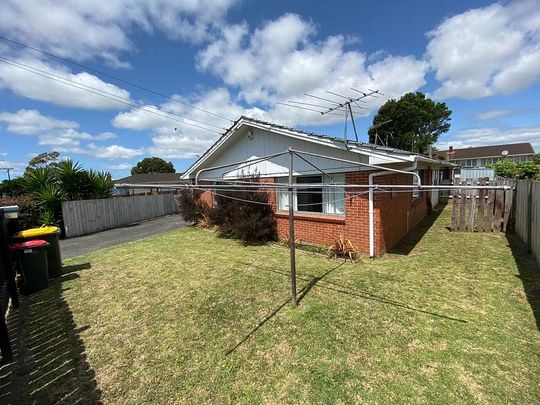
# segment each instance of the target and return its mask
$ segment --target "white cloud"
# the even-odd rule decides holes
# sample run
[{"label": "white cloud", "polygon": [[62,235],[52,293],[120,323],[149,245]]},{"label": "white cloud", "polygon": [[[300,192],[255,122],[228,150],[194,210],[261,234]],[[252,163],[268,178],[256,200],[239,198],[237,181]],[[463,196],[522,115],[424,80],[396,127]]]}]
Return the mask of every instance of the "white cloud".
[{"label": "white cloud", "polygon": [[[19,64],[24,64],[17,67],[12,64],[0,63],[0,89],[4,88],[20,96],[36,100],[44,101],[63,106],[96,110],[119,109],[125,109],[126,105],[113,99],[118,98],[130,100],[129,92],[86,72],[72,73],[65,67],[48,64],[37,59],[22,58],[14,61]],[[39,71],[29,72],[33,69],[39,69]],[[107,92],[105,96],[99,95]],[[52,80],[50,75],[54,75]]]},{"label": "white cloud", "polygon": [[455,148],[463,148],[473,146],[484,146],[488,145],[527,142],[530,142],[536,151],[540,152],[540,126],[526,126],[528,127],[505,128],[504,129],[492,127],[471,129],[449,135],[444,136],[445,139],[437,143],[437,148],[444,150],[451,146]]},{"label": "white cloud", "polygon": [[[298,101],[314,102],[303,95],[305,92],[325,95],[325,89],[339,93],[351,94],[351,87],[362,89],[377,88],[389,97],[397,97],[406,92],[416,90],[425,83],[424,77],[429,65],[411,56],[388,56],[372,64],[368,64],[366,55],[358,51],[346,51],[347,39],[340,35],[327,37],[321,41],[314,40],[315,25],[294,14],[288,14],[269,22],[251,32],[246,24],[232,25],[223,29],[220,37],[211,43],[198,54],[197,63],[200,71],[209,72],[222,78],[225,84],[238,88],[240,97],[247,102],[268,104],[278,101],[286,101],[292,98]],[[280,119],[287,117],[288,124],[316,124],[321,122],[316,114],[275,107],[269,112],[269,116]],[[382,104],[381,100],[372,100],[366,107],[374,108]]]},{"label": "white cloud", "polygon": [[473,115],[470,117],[474,120],[481,120],[479,121],[487,120],[491,120],[504,117],[515,116],[523,114],[531,111],[530,109],[520,108],[511,108],[507,109],[497,109],[484,111]]},{"label": "white cloud", "polygon": [[427,56],[436,74],[436,78],[443,84],[433,95],[438,98],[457,97],[470,99],[497,94],[509,94],[524,88],[537,80],[540,75],[540,2],[535,0],[517,2],[507,5],[497,3],[483,8],[473,9],[447,19],[427,35],[431,39],[427,47]]},{"label": "white cloud", "polygon": [[140,28],[150,35],[155,31],[163,33],[171,39],[199,43],[209,37],[215,26],[220,24],[228,11],[238,0],[191,0],[187,1],[169,0],[148,1],[144,0],[109,0],[105,3],[97,1],[41,0],[4,0],[0,17],[0,32],[4,35],[60,55],[80,60],[89,60],[97,56],[114,66],[121,67],[128,65],[119,58],[120,53],[134,50],[134,45],[128,36],[134,28]]},{"label": "white cloud", "polygon": [[143,148],[138,149],[130,148],[119,145],[99,146],[92,143],[87,146],[87,152],[98,158],[103,159],[128,159],[139,156],[143,155],[145,152]]},{"label": "white cloud", "polygon": [[115,134],[111,132],[105,132],[95,135],[82,131],[78,131],[79,123],[69,120],[62,120],[49,116],[42,115],[39,111],[22,109],[15,113],[4,112],[0,114],[0,123],[5,123],[9,132],[16,134],[37,136],[39,145],[43,145],[50,146],[54,149],[60,152],[83,153],[88,153],[81,141],[101,141],[116,138]]},{"label": "white cloud", "polygon": [[66,120],[59,120],[49,116],[45,116],[35,109],[29,110],[23,109],[15,113],[4,112],[0,114],[0,122],[7,124],[7,130],[16,134],[34,135],[48,131],[63,129],[70,129],[77,128],[79,124],[77,122]]},{"label": "white cloud", "polygon": [[[173,96],[180,100],[234,120],[243,115],[288,125],[325,125],[344,121],[341,116],[322,116],[316,113],[282,106],[274,103],[291,99],[312,103],[317,101],[304,96],[305,91],[329,97],[324,90],[332,90],[339,93],[352,94],[351,87],[362,89],[379,88],[386,98],[370,98],[364,105],[367,109],[361,114],[367,116],[371,110],[381,105],[390,97],[398,97],[407,92],[416,90],[425,83],[424,77],[429,65],[411,56],[386,56],[368,64],[365,53],[344,50],[353,41],[342,36],[330,36],[321,41],[314,41],[315,25],[292,14],[287,14],[277,19],[269,22],[251,32],[246,24],[233,25],[222,28],[220,37],[211,43],[198,54],[197,61],[199,70],[210,72],[222,78],[225,84],[238,90],[238,98],[231,95],[231,90],[225,87],[199,93],[189,97]],[[136,109],[118,114],[111,122],[115,127],[141,131],[152,131],[152,145],[146,149],[149,153],[168,158],[191,158],[203,153],[220,135]],[[153,112],[178,114],[219,127],[210,130],[221,132],[232,123],[171,101],[158,105],[145,106]],[[247,108],[244,103],[262,106]]]},{"label": "white cloud", "polygon": [[209,131],[175,121],[182,119],[174,115],[172,120],[138,109],[120,113],[111,121],[114,127],[138,131],[152,131],[152,145],[147,149],[147,153],[166,158],[192,158],[206,150],[233,122],[225,119],[210,115],[200,109],[217,113],[226,118],[236,119],[243,115],[249,115],[259,118],[266,118],[266,113],[256,108],[247,109],[232,100],[229,91],[224,88],[218,88],[187,98],[176,95],[172,97],[180,101],[190,103],[199,109],[194,109],[174,101],[169,101],[159,106],[146,106],[145,108],[161,114],[173,113],[188,117],[199,122],[187,121],[199,126],[203,126],[200,122],[214,125],[223,129],[207,126]]},{"label": "white cloud", "polygon": [[134,164],[126,162],[124,162],[122,163],[109,165],[105,168],[108,170],[124,170],[131,169],[134,165]]}]

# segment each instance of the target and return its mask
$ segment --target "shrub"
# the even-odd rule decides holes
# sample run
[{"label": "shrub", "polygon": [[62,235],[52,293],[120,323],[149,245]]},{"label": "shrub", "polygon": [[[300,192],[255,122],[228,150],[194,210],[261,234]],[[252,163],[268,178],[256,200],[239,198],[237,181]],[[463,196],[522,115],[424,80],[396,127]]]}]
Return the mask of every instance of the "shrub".
[{"label": "shrub", "polygon": [[359,252],[355,248],[350,240],[345,240],[343,234],[340,234],[340,236],[334,239],[334,243],[330,246],[328,250],[328,254],[329,258],[338,258],[338,257],[354,261],[359,258]]},{"label": "shrub", "polygon": [[518,165],[518,177],[521,179],[527,178],[531,179],[538,178],[540,175],[540,165],[536,164],[532,162],[525,162]]},{"label": "shrub", "polygon": [[257,190],[228,191],[218,190],[214,195],[216,203],[214,207],[208,207],[201,203],[199,198],[202,192],[197,191],[183,190],[177,198],[179,209],[185,221],[195,223],[204,227],[216,226],[221,236],[239,239],[246,243],[259,243],[277,240],[277,226],[269,200],[268,193]]},{"label": "shrub", "polygon": [[180,215],[181,214],[186,222],[199,223],[200,220],[203,219],[204,214],[204,210],[198,198],[201,193],[197,191],[193,190],[182,190],[177,197],[177,201],[179,206]]},{"label": "shrub", "polygon": [[531,179],[540,177],[540,166],[533,162],[529,162],[517,163],[510,159],[504,159],[487,165],[487,167],[495,169],[495,174],[498,176],[508,178],[517,178],[522,179],[527,178]]},{"label": "shrub", "polygon": [[40,220],[40,208],[39,204],[34,201],[26,196],[19,196],[17,197],[0,199],[0,206],[15,205],[19,206],[18,230],[21,230],[36,227],[41,225]]},{"label": "shrub", "polygon": [[215,194],[216,206],[212,208],[208,209],[207,215],[214,225],[218,226],[221,235],[234,238],[239,239],[246,243],[258,243],[277,240],[277,226],[271,205],[269,203],[269,197],[268,193],[253,189],[245,191],[219,191]]}]

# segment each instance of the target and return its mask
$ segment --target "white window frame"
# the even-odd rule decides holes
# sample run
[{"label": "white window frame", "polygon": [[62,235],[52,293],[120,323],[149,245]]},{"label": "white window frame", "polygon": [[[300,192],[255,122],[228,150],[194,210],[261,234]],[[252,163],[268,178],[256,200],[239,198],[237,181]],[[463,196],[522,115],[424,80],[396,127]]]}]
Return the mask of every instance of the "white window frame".
[{"label": "white window frame", "polygon": [[[334,215],[341,216],[345,215],[345,189],[333,187],[324,187],[324,184],[328,184],[332,181],[326,176],[321,176],[322,200],[322,212],[304,211],[298,211],[298,199],[296,189],[293,193],[294,209],[295,212],[317,215]],[[288,211],[289,207],[288,202],[288,190],[279,187],[276,192],[276,207],[278,211]],[[338,173],[336,174],[330,174],[334,180],[333,184],[345,184],[345,173]],[[276,179],[276,182],[280,184],[288,184],[288,177],[281,177]],[[294,176],[293,181],[296,185],[297,176]],[[327,179],[326,183],[323,179]]]}]

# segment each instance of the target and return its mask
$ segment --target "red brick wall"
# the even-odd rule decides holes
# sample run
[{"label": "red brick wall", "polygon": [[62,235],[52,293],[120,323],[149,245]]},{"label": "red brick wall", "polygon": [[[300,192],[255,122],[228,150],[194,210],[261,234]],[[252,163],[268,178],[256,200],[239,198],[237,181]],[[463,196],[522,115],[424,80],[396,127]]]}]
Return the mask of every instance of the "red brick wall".
[{"label": "red brick wall", "polygon": [[[307,213],[295,213],[295,238],[305,242],[328,246],[341,234],[352,242],[356,249],[364,253],[369,253],[369,208],[368,189],[358,189],[346,190],[345,216]],[[421,192],[418,199],[412,200],[412,193],[398,190],[394,192],[376,192],[374,201],[375,223],[374,231],[375,237],[375,254],[379,255],[385,252],[391,247],[421,220],[428,212],[428,199],[429,192]],[[412,181],[411,176],[404,174],[392,174],[373,178],[376,184],[398,184],[409,185]],[[345,184],[368,184],[369,172],[362,171],[345,173]],[[286,237],[289,233],[288,212],[277,211],[276,218],[279,237]],[[201,197],[203,201],[210,205],[214,202],[210,191],[204,191]],[[422,184],[430,184],[430,170],[421,171]],[[276,210],[276,193],[273,189],[269,192],[271,205]],[[261,182],[274,183],[274,179],[261,179]]]},{"label": "red brick wall", "polygon": [[[413,200],[411,192],[406,192],[399,189],[394,192],[383,192],[375,193],[375,198],[374,202],[375,210],[375,251],[377,255],[387,251],[413,228],[419,221],[425,217],[428,212],[428,207],[429,191],[420,192],[419,197]],[[412,180],[411,175],[401,174],[394,174],[377,177],[373,180],[375,184],[383,184],[388,185],[393,184],[410,185]],[[424,170],[420,172],[422,184],[430,184],[430,170]]]}]

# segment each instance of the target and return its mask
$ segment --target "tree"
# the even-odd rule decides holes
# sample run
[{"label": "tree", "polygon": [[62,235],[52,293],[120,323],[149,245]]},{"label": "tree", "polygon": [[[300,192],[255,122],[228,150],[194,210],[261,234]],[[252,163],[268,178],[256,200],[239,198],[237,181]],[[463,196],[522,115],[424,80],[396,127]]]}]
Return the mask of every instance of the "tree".
[{"label": "tree", "polygon": [[73,200],[101,198],[110,198],[112,194],[113,184],[110,173],[103,171],[85,170],[79,162],[75,162],[69,159],[57,162],[52,166],[40,166],[27,168],[23,178],[24,190],[39,207],[39,222],[43,224],[62,224],[61,202],[65,200]]},{"label": "tree", "polygon": [[[379,143],[389,141],[387,146],[419,153],[427,153],[428,146],[436,142],[440,135],[448,131],[450,127],[451,112],[445,103],[437,103],[430,99],[420,92],[406,94],[398,100],[392,99],[386,102],[379,110],[373,120],[373,126],[369,131],[369,143]],[[373,127],[383,123],[378,129]],[[375,139],[377,134],[379,140]]]},{"label": "tree", "polygon": [[16,196],[24,194],[24,181],[22,177],[16,177],[9,180],[3,180],[0,184],[0,193],[5,196],[5,195]]},{"label": "tree", "polygon": [[487,167],[495,169],[495,174],[500,177],[513,178],[526,179],[524,178],[532,179],[540,177],[540,165],[538,165],[533,162],[524,162],[518,163],[510,159],[503,159],[494,163],[488,164]]},{"label": "tree", "polygon": [[139,162],[131,170],[131,175],[140,174],[163,173],[175,173],[175,170],[173,164],[162,159],[157,157],[153,157],[149,158],[145,158]]},{"label": "tree", "polygon": [[27,169],[31,168],[42,167],[54,167],[58,164],[58,160],[60,155],[60,153],[56,151],[47,152],[41,153],[33,157],[29,162]]}]

